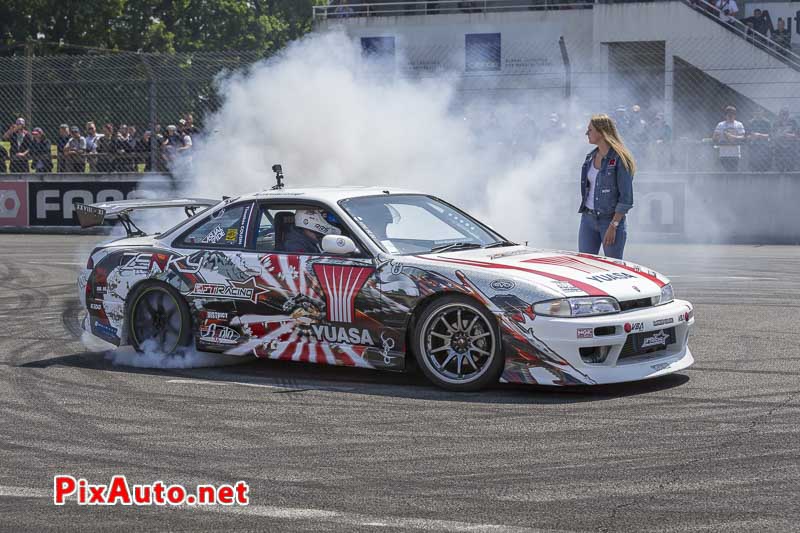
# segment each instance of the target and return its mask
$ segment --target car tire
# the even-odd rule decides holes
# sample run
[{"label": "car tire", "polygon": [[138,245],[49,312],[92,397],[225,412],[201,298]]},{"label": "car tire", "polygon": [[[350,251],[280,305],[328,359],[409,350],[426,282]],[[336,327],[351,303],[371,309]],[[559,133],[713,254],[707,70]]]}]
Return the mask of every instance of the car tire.
[{"label": "car tire", "polygon": [[128,299],[129,304],[126,315],[129,342],[137,352],[153,351],[165,355],[173,354],[181,348],[190,345],[193,336],[191,317],[188,305],[182,296],[173,287],[160,283],[144,283],[136,288]]},{"label": "car tire", "polygon": [[425,308],[416,321],[413,342],[417,365],[431,382],[444,389],[456,391],[474,391],[498,382],[504,366],[501,340],[496,320],[484,307],[473,299],[459,295],[448,295],[437,299]]}]

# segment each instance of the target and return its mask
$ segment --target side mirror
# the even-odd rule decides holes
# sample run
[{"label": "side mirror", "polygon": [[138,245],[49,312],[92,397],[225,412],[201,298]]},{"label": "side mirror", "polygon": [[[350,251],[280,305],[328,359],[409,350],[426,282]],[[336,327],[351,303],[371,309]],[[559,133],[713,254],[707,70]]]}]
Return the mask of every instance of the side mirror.
[{"label": "side mirror", "polygon": [[358,250],[352,239],[346,236],[338,235],[327,235],[323,237],[321,245],[323,252],[338,255],[343,255],[352,253]]}]

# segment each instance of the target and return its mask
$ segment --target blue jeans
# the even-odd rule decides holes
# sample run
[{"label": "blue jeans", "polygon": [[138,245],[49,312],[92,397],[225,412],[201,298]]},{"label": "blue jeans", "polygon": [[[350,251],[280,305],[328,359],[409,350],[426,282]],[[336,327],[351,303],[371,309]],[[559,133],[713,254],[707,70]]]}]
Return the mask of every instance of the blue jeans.
[{"label": "blue jeans", "polygon": [[[579,232],[579,252],[583,253],[598,254],[606,232],[613,218],[613,215],[602,215],[598,216],[583,212],[581,220]],[[604,248],[604,255],[613,258],[622,259],[625,244],[627,236],[626,225],[626,218],[624,217],[620,222],[616,232],[615,242],[610,246]]]}]

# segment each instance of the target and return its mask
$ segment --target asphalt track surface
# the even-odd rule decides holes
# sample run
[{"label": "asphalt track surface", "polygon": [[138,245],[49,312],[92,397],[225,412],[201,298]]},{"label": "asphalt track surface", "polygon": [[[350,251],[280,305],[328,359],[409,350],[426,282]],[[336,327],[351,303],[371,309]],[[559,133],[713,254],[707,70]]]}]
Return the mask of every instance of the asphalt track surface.
[{"label": "asphalt track surface", "polygon": [[[698,362],[685,372],[649,382],[569,390],[499,385],[481,393],[457,394],[435,389],[418,376],[263,361],[212,369],[147,370],[115,366],[102,353],[89,353],[77,339],[75,274],[96,237],[0,235],[0,317],[0,528],[13,531],[145,529],[168,531],[229,530],[292,531],[523,531],[796,531],[800,522],[800,247],[633,245],[626,256],[669,274],[679,294],[695,303],[697,322],[690,344]],[[59,472],[85,478],[91,483],[107,483],[112,475],[125,474],[130,483],[231,483],[243,479],[251,485],[249,507],[85,507],[69,501],[62,508],[52,505],[53,476]]]}]

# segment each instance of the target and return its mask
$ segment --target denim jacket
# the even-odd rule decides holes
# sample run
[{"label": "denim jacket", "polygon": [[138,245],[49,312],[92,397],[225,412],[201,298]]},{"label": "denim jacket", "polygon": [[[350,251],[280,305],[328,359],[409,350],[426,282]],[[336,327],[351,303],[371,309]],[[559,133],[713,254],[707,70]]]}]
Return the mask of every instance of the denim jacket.
[{"label": "denim jacket", "polygon": [[[610,149],[606,156],[602,159],[601,166],[598,172],[594,189],[594,209],[602,214],[612,215],[616,212],[626,214],[633,206],[633,177],[628,171],[614,150]],[[582,167],[581,178],[581,204],[579,210],[582,214],[586,209],[586,197],[588,193],[589,185],[587,175],[589,168],[593,163],[593,159],[598,150],[597,148],[588,154]]]}]

